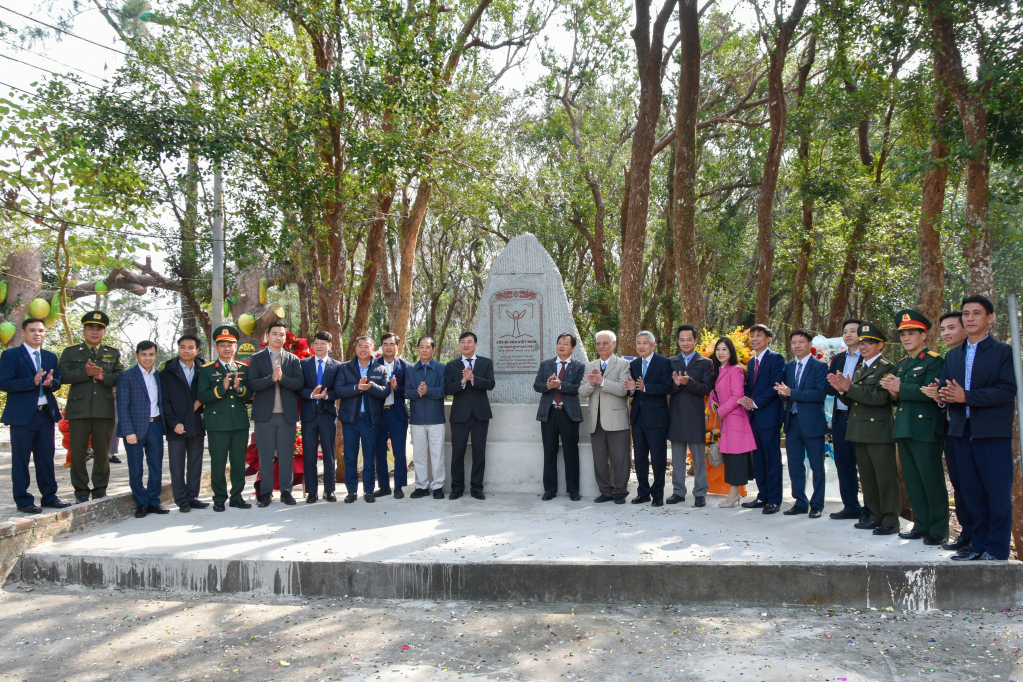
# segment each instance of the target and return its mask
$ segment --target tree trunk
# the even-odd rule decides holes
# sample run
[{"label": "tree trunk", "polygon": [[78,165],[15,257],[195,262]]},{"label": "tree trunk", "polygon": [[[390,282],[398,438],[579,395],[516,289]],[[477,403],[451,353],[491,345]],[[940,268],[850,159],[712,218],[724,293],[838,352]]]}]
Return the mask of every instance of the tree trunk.
[{"label": "tree trunk", "polygon": [[643,292],[643,256],[645,252],[650,188],[650,172],[662,99],[661,67],[664,32],[677,0],[665,0],[650,30],[650,7],[652,0],[635,0],[636,25],[631,34],[635,44],[640,82],[640,93],[637,122],[633,135],[627,184],[629,188],[625,228],[622,241],[620,295],[620,353],[632,355],[635,351],[635,340],[641,320]]},{"label": "tree trunk", "polygon": [[[814,203],[804,190],[801,203],[803,234],[793,288],[791,322],[793,328],[804,328],[803,312],[805,296],[804,291],[809,261],[812,251],[813,210]],[[797,103],[801,103],[805,94],[808,78],[815,59],[816,33],[810,36],[804,59],[799,68],[797,86]],[[800,135],[798,155],[804,182],[809,178],[810,170],[809,147],[810,132],[804,129]]]},{"label": "tree trunk", "polygon": [[768,83],[768,109],[770,124],[770,135],[757,209],[758,239],[758,261],[755,318],[758,323],[769,323],[774,254],[773,221],[773,210],[787,122],[787,106],[784,88],[784,67],[794,32],[804,13],[808,0],[795,0],[789,16],[784,22],[776,21],[773,40],[769,42],[767,33],[762,33],[769,52]]},{"label": "tree trunk", "polygon": [[680,32],[680,77],[676,116],[675,157],[673,187],[673,204],[669,209],[673,215],[675,281],[678,287],[682,321],[701,329],[705,323],[703,287],[696,245],[696,178],[698,166],[698,153],[696,129],[698,118],[700,85],[701,53],[697,0],[680,0],[679,12]]},{"label": "tree trunk", "polygon": [[415,264],[415,256],[422,224],[426,214],[432,190],[431,184],[426,179],[421,179],[417,191],[416,199],[406,217],[401,220],[399,246],[400,250],[397,292],[397,306],[394,325],[391,331],[396,334],[407,344],[406,336],[408,332],[413,297],[412,292]]},{"label": "tree trunk", "polygon": [[6,275],[0,276],[7,281],[8,291],[5,303],[9,311],[6,319],[16,326],[15,336],[7,343],[8,347],[20,346],[23,341],[21,323],[26,315],[28,305],[42,289],[42,246],[32,246],[9,253],[6,263]]},{"label": "tree trunk", "polygon": [[377,197],[377,215],[371,225],[367,239],[364,265],[356,307],[349,338],[346,359],[354,357],[355,339],[366,334],[375,291],[377,276],[381,260],[384,256],[384,233],[387,217],[394,198],[394,184],[388,181]]},{"label": "tree trunk", "polygon": [[197,155],[193,152],[189,156],[187,167],[185,220],[179,224],[181,242],[178,260],[177,274],[183,284],[180,302],[180,311],[182,326],[182,333],[199,336],[202,330],[189,299],[195,299],[195,285],[200,275],[196,242],[198,231],[198,185],[199,171]]},{"label": "tree trunk", "polygon": [[934,64],[936,82],[931,150],[931,162],[923,181],[921,214],[919,224],[919,244],[918,248],[920,267],[916,308],[933,322],[928,334],[928,346],[936,347],[938,335],[938,320],[942,312],[944,272],[940,230],[948,171],[947,160],[949,149],[945,139],[943,129],[951,108],[951,103],[944,82],[945,75],[940,61],[935,55]]}]

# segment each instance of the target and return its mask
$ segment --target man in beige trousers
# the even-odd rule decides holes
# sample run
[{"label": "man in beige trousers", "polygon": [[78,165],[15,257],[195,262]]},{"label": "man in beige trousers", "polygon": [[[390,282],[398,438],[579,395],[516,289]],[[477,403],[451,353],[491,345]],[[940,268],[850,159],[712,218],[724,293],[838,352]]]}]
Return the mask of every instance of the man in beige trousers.
[{"label": "man in beige trousers", "polygon": [[613,332],[604,329],[595,335],[598,358],[588,363],[584,370],[584,380],[579,389],[580,397],[589,399],[586,421],[591,437],[595,476],[601,494],[593,501],[599,503],[613,501],[617,504],[625,504],[631,468],[631,448],[628,397],[623,383],[630,377],[630,363],[614,354],[617,339]]}]

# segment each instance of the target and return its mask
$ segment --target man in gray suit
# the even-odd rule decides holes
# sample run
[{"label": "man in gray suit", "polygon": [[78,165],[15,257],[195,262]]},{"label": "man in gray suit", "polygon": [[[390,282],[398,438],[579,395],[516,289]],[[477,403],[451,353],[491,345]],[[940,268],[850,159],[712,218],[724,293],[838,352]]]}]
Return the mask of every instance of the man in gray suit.
[{"label": "man in gray suit", "polygon": [[247,384],[254,393],[251,414],[255,427],[256,445],[259,453],[260,485],[257,503],[258,507],[267,507],[271,501],[274,480],[273,467],[275,453],[279,464],[279,484],[281,501],[289,505],[297,504],[292,495],[294,445],[299,412],[296,392],[303,388],[305,382],[300,361],[295,355],[283,349],[287,329],[282,321],[272,322],[267,331],[267,347],[253,355],[249,361]]},{"label": "man in gray suit", "polygon": [[687,449],[691,452],[694,466],[694,506],[703,508],[706,504],[705,496],[708,490],[705,449],[706,436],[705,399],[712,389],[713,366],[711,361],[696,352],[697,333],[693,325],[682,325],[675,331],[680,353],[670,359],[675,387],[670,399],[668,437],[672,445],[673,473],[672,477],[673,495],[666,500],[666,504],[676,504],[685,500],[687,491],[686,482],[686,455]]},{"label": "man in gray suit", "polygon": [[614,355],[616,336],[612,331],[604,330],[596,334],[596,348],[599,357],[585,365],[585,381],[580,386],[579,395],[589,399],[587,423],[591,437],[595,477],[601,494],[594,500],[597,504],[613,500],[617,504],[625,504],[631,468],[631,448],[628,397],[623,383],[631,377],[630,363]]},{"label": "man in gray suit", "polygon": [[572,333],[562,333],[557,340],[558,357],[541,362],[534,384],[534,389],[542,394],[536,420],[541,421],[541,431],[544,450],[543,500],[548,501],[556,497],[558,486],[557,456],[559,449],[559,437],[565,463],[566,487],[572,501],[579,501],[579,425],[583,418],[578,394],[583,378],[583,364],[571,358],[578,341]]}]

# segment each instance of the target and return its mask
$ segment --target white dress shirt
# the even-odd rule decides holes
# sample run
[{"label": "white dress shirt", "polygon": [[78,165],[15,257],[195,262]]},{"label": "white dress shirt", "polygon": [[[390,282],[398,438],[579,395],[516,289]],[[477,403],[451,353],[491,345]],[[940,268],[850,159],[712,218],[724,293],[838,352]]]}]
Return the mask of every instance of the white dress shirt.
[{"label": "white dress shirt", "polygon": [[[475,365],[477,357],[475,353],[471,358],[467,358],[463,355],[461,359],[463,363],[463,368],[470,368],[470,364],[469,361],[471,360],[473,365],[472,370],[474,373],[475,369]],[[464,382],[462,382],[463,389],[466,383]]]},{"label": "white dress shirt", "polygon": [[147,372],[141,365],[139,367],[144,379],[150,401],[151,411],[150,418],[160,417],[159,394],[155,372],[156,370],[155,363],[153,369]]}]

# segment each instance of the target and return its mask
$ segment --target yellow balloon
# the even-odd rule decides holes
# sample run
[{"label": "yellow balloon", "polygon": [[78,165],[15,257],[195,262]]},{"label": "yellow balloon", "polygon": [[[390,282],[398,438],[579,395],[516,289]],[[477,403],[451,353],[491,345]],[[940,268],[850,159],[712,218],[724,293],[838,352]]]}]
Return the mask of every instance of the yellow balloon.
[{"label": "yellow balloon", "polygon": [[247,335],[251,335],[254,330],[256,321],[255,317],[250,313],[245,313],[238,317],[237,324],[240,330]]}]

